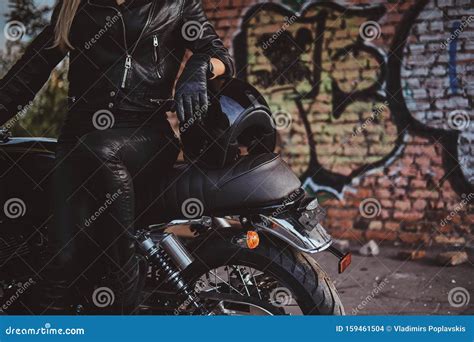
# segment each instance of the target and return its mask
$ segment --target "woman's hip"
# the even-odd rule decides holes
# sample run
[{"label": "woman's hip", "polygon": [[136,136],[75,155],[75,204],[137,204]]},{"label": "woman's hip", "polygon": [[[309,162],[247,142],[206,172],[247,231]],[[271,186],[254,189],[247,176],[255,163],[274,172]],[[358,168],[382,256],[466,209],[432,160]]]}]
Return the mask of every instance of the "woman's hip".
[{"label": "woman's hip", "polygon": [[77,113],[73,117],[69,117],[65,124],[61,135],[58,141],[57,159],[60,160],[65,157],[77,159],[87,159],[93,162],[119,162],[132,165],[141,164],[152,159],[162,159],[161,155],[168,161],[171,155],[177,155],[179,151],[179,142],[166,118],[160,117],[148,117],[148,119],[144,116],[139,119],[128,122],[121,121],[118,125],[105,129],[98,129],[92,125],[84,114],[79,120]]}]

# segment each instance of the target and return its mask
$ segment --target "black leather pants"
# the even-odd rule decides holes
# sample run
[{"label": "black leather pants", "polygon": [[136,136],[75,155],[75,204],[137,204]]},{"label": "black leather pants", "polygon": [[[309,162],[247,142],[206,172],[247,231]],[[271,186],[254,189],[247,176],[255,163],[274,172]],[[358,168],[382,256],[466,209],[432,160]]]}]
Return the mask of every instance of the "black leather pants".
[{"label": "black leather pants", "polygon": [[[115,127],[105,130],[92,129],[87,119],[67,120],[56,153],[56,167],[54,173],[54,223],[49,233],[50,255],[43,277],[45,281],[42,290],[43,299],[40,304],[41,313],[56,314],[67,313],[71,305],[88,301],[93,312],[108,314],[131,314],[137,305],[141,285],[139,267],[144,265],[137,256],[132,235],[145,204],[140,202],[139,190],[171,168],[179,152],[178,142],[166,118],[162,117],[149,121],[142,118],[116,123]],[[89,293],[85,293],[77,287],[91,289]]]}]

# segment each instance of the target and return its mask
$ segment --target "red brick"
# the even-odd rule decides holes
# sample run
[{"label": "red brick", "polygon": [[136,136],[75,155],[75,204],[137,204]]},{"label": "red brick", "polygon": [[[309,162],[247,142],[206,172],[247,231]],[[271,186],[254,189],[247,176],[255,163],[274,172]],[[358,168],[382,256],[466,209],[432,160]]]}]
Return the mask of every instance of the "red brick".
[{"label": "red brick", "polygon": [[436,199],[439,197],[439,193],[433,191],[423,190],[416,190],[410,193],[410,195],[411,197],[415,198],[432,199]]},{"label": "red brick", "polygon": [[392,198],[392,193],[388,190],[385,188],[378,188],[375,192],[375,196],[380,199],[391,198]]},{"label": "red brick", "polygon": [[393,201],[389,200],[381,200],[380,202],[382,206],[382,207],[387,208],[393,208],[394,204],[393,205]]},{"label": "red brick", "polygon": [[334,230],[332,233],[333,237],[341,239],[357,240],[361,240],[363,237],[363,232],[359,230],[352,229],[348,229],[346,230]]},{"label": "red brick", "polygon": [[374,239],[372,240],[382,241],[387,240],[392,241],[396,239],[397,237],[397,232],[391,231],[369,230],[365,232],[365,237],[367,240]]},{"label": "red brick", "polygon": [[426,234],[415,233],[411,233],[401,232],[399,235],[400,240],[405,243],[412,244],[421,242],[426,243],[428,243],[430,237]]},{"label": "red brick", "polygon": [[410,182],[410,186],[413,188],[421,189],[425,189],[427,185],[426,180],[414,179]]},{"label": "red brick", "polygon": [[392,230],[395,231],[399,230],[400,226],[399,222],[389,221],[385,221],[384,224],[384,228],[388,230]]},{"label": "red brick", "polygon": [[357,216],[359,211],[357,209],[331,208],[327,210],[327,213],[328,217],[331,217],[335,219],[348,218],[353,218]]},{"label": "red brick", "polygon": [[411,204],[409,200],[397,200],[399,201],[395,201],[395,208],[402,211],[409,211],[411,208]]},{"label": "red brick", "polygon": [[400,220],[408,222],[415,222],[423,218],[424,214],[425,213],[411,212],[402,212],[396,211],[394,214],[394,218],[398,220]]},{"label": "red brick", "polygon": [[417,199],[413,204],[413,209],[418,211],[422,211],[426,208],[427,204],[427,202],[426,201],[422,199]]}]

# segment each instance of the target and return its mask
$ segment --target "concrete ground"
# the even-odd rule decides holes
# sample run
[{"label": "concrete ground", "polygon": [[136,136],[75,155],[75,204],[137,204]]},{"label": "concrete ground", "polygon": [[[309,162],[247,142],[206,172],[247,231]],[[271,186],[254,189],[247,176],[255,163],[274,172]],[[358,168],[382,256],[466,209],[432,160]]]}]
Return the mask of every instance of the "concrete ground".
[{"label": "concrete ground", "polygon": [[315,259],[324,268],[334,281],[341,297],[347,315],[459,315],[474,314],[474,258],[471,252],[469,262],[456,266],[440,266],[435,260],[436,256],[444,250],[434,249],[430,247],[426,249],[426,257],[420,260],[403,260],[397,257],[399,251],[406,248],[397,247],[390,245],[382,245],[378,256],[368,257],[360,255],[357,251],[360,246],[350,246],[353,253],[352,263],[348,270],[342,274],[337,274],[337,259],[329,253],[324,252],[315,255]]}]

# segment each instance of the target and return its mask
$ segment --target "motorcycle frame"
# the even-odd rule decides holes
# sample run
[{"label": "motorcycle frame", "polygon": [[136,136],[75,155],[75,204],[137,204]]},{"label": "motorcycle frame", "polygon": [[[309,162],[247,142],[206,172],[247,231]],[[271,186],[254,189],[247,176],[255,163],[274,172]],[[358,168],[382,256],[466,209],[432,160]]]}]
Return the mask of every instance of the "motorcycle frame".
[{"label": "motorcycle frame", "polygon": [[[312,254],[325,250],[332,244],[332,238],[319,222],[310,230],[297,220],[296,217],[300,216],[305,209],[299,205],[308,201],[304,194],[295,200],[284,204],[258,208],[252,208],[252,210],[244,210],[244,214],[238,215],[228,215],[224,217],[214,216],[204,216],[194,219],[177,219],[166,223],[151,225],[148,228],[152,233],[162,231],[176,226],[187,225],[209,229],[226,229],[232,227],[226,217],[238,217],[242,226],[242,231],[249,230],[254,230],[258,232],[268,233],[299,251]],[[277,211],[279,215],[274,215]]]},{"label": "motorcycle frame", "polygon": [[[195,228],[198,231],[205,231],[214,229],[221,230],[237,228],[236,235],[245,235],[246,231],[253,230],[264,235],[269,235],[297,250],[304,253],[313,254],[324,251],[328,251],[339,259],[338,268],[339,273],[344,272],[349,266],[351,262],[351,252],[344,253],[332,245],[333,239],[326,231],[319,221],[323,218],[325,213],[315,198],[308,197],[303,190],[300,195],[294,200],[282,204],[244,210],[241,215],[205,216],[193,219],[177,219],[166,223],[151,225],[148,228],[151,234],[163,232],[168,229],[178,226],[188,225]],[[318,222],[310,227],[308,227],[298,220],[305,212],[310,212],[317,211],[314,215],[318,217]],[[237,227],[229,222],[229,218],[239,218],[242,227]],[[312,204],[314,208],[308,209]]]}]

